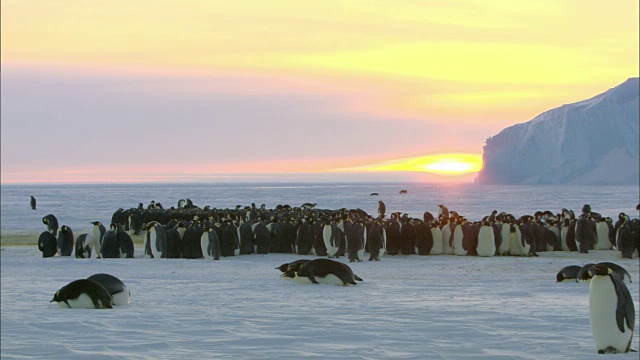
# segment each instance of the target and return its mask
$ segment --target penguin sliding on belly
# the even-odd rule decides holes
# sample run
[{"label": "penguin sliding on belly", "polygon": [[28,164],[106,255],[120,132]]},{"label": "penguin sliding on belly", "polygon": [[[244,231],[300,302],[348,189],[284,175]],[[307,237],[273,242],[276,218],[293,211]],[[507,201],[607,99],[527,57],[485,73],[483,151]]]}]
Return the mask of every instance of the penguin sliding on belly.
[{"label": "penguin sliding on belly", "polygon": [[589,293],[589,311],[590,323],[598,354],[625,353],[630,351],[635,322],[635,309],[631,295],[627,287],[618,276],[609,267],[602,265],[595,265],[582,275],[582,279],[591,278]]},{"label": "penguin sliding on belly", "polygon": [[339,261],[331,260],[332,259],[319,258],[303,263],[295,274],[294,279],[299,283],[306,284],[311,283],[316,284],[320,283],[324,284],[341,286],[352,285],[356,285],[356,281],[362,281],[362,279],[355,275],[349,266]]},{"label": "penguin sliding on belly", "polygon": [[96,281],[85,279],[80,279],[72,282],[64,286],[56,292],[53,298],[50,302],[57,302],[60,307],[65,308],[103,309],[112,308],[112,297],[106,288]]},{"label": "penguin sliding on belly", "polygon": [[557,282],[577,282],[578,280],[578,275],[581,269],[581,267],[577,265],[570,265],[563,268],[557,273],[556,278]]}]

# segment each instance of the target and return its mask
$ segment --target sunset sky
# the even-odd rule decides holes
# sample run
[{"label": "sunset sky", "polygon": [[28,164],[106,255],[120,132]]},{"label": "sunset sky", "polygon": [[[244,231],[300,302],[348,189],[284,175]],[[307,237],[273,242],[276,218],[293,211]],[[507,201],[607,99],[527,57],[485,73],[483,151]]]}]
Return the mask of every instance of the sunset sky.
[{"label": "sunset sky", "polygon": [[639,49],[638,0],[442,1],[197,1],[127,0],[93,1],[3,0],[1,4],[1,183],[147,181],[242,181],[279,179],[300,180],[371,180],[472,181],[479,168],[484,140],[511,125],[524,122],[551,108],[591,97],[638,75]]}]

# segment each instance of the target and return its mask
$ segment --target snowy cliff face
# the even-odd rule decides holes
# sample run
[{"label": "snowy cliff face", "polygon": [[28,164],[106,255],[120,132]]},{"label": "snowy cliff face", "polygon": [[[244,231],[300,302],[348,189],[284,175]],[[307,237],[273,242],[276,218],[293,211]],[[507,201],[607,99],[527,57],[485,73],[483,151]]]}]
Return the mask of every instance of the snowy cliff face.
[{"label": "snowy cliff face", "polygon": [[638,184],[640,180],[639,173],[639,132],[640,114],[639,91],[640,83],[638,78],[631,78],[620,85],[590,99],[556,108],[543,113],[530,121],[509,127],[487,140],[483,154],[484,166],[476,178],[476,183],[489,184]]}]

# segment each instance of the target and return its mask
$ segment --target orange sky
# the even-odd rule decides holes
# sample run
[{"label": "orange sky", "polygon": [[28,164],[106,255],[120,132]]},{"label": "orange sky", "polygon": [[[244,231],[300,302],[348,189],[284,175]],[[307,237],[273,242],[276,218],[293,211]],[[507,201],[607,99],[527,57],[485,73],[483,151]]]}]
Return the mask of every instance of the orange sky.
[{"label": "orange sky", "polygon": [[[153,179],[160,173],[172,176],[297,172],[402,171],[397,159],[425,160],[424,156],[451,153],[481,155],[485,139],[512,124],[524,122],[551,108],[591,97],[638,75],[638,1],[522,1],[325,1],[321,2],[207,1],[10,1],[2,1],[2,182],[74,181],[72,174],[85,174],[86,181]],[[433,172],[440,168],[426,165],[403,170]],[[395,160],[393,170],[381,167]],[[182,137],[184,146],[171,146]]]}]

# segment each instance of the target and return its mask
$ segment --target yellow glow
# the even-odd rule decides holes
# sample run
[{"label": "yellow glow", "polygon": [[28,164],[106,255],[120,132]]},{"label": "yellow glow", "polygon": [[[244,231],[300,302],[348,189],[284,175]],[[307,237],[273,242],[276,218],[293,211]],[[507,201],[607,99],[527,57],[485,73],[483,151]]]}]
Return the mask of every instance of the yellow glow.
[{"label": "yellow glow", "polygon": [[9,63],[112,65],[156,70],[159,75],[177,71],[274,75],[294,77],[299,83],[315,84],[319,81],[350,89],[345,101],[351,109],[372,114],[390,114],[416,118],[436,116],[524,121],[550,107],[587,98],[638,73],[638,0],[607,2],[599,0],[569,1],[545,0],[530,2],[503,0],[474,1],[454,0],[442,2],[348,1],[329,0],[320,2],[289,0],[270,2],[255,0],[222,1],[218,0],[185,1],[117,0],[103,2],[2,0],[1,56],[3,65]]},{"label": "yellow glow", "polygon": [[421,172],[426,172],[443,175],[458,175],[468,173],[478,172],[482,167],[482,154],[475,154],[450,153],[448,154],[436,154],[426,156],[396,159],[377,164],[347,168],[341,170],[368,171],[398,171]]}]

